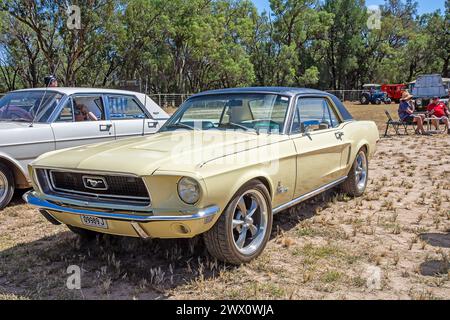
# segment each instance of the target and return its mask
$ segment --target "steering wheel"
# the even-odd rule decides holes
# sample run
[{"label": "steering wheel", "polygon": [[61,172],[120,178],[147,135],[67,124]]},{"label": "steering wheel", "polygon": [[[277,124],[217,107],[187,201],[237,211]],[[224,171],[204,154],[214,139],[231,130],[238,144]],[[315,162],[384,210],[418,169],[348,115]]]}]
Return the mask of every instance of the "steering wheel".
[{"label": "steering wheel", "polygon": [[231,122],[227,122],[229,123],[224,123],[219,125],[219,127],[229,127],[229,126],[245,130],[246,131],[247,131],[250,129],[248,128],[243,125],[237,123]]},{"label": "steering wheel", "polygon": [[266,126],[260,126],[263,127],[268,127],[269,129],[273,129],[274,127],[279,129],[280,128],[280,124],[279,123],[275,121],[270,119],[265,119],[267,120],[258,120],[254,122],[254,128],[258,126],[258,124],[264,123],[268,123],[270,125]]}]

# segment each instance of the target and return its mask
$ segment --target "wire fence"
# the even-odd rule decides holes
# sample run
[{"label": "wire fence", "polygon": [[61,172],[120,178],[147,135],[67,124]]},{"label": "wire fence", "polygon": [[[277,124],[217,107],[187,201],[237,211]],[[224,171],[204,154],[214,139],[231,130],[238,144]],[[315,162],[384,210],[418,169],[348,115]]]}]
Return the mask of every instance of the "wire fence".
[{"label": "wire fence", "polygon": [[[193,95],[188,93],[149,93],[148,96],[160,106],[164,108],[176,108],[180,106],[186,99]],[[359,101],[363,90],[325,90],[325,91],[334,95],[342,101],[351,101],[349,102]],[[0,93],[0,98],[4,96],[7,93]]]},{"label": "wire fence", "polygon": [[[182,104],[185,100],[189,98],[193,94],[187,94],[166,93],[162,94],[149,94],[149,97],[153,100],[159,105],[164,108],[176,108]],[[359,101],[362,93],[365,90],[324,90],[327,92],[336,96],[342,101],[347,101],[352,102]]]}]

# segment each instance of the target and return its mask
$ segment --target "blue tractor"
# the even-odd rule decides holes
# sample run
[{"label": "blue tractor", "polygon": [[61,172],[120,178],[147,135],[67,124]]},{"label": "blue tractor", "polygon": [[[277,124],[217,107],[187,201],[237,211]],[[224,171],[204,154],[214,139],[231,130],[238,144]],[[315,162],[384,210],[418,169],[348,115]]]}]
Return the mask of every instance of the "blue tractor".
[{"label": "blue tractor", "polygon": [[363,85],[363,91],[361,94],[360,98],[360,102],[362,105],[373,104],[380,105],[381,103],[390,104],[392,102],[386,92],[381,91],[381,85],[377,84],[367,84]]}]

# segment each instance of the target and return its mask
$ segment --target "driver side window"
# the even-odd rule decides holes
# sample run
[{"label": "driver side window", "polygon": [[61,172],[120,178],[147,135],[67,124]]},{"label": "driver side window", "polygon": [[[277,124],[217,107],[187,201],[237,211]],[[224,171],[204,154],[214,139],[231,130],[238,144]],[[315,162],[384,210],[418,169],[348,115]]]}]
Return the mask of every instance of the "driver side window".
[{"label": "driver side window", "polygon": [[73,103],[72,98],[69,98],[67,102],[64,105],[62,109],[60,114],[56,120],[56,122],[73,122],[74,120],[74,116]]},{"label": "driver side window", "polygon": [[324,130],[339,127],[340,122],[334,110],[330,105],[326,98],[300,98],[297,103],[295,111],[291,133],[301,133]]}]

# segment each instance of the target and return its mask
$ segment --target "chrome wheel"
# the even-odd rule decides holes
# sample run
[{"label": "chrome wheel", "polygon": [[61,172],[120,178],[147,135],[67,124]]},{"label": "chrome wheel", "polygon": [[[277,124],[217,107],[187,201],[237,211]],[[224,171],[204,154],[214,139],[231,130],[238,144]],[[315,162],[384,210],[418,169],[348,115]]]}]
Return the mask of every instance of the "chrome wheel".
[{"label": "chrome wheel", "polygon": [[364,151],[360,151],[356,159],[355,178],[355,180],[358,191],[362,191],[365,189],[367,178],[367,160],[366,155]]},{"label": "chrome wheel", "polygon": [[9,187],[7,178],[1,170],[0,173],[0,203],[2,203],[5,199],[8,193],[8,189]]},{"label": "chrome wheel", "polygon": [[265,236],[267,231],[268,217],[268,208],[263,194],[259,190],[251,189],[242,194],[234,208],[234,212],[232,224],[232,231],[234,243],[235,246],[239,252],[245,255],[251,255],[257,251],[264,242]]}]

